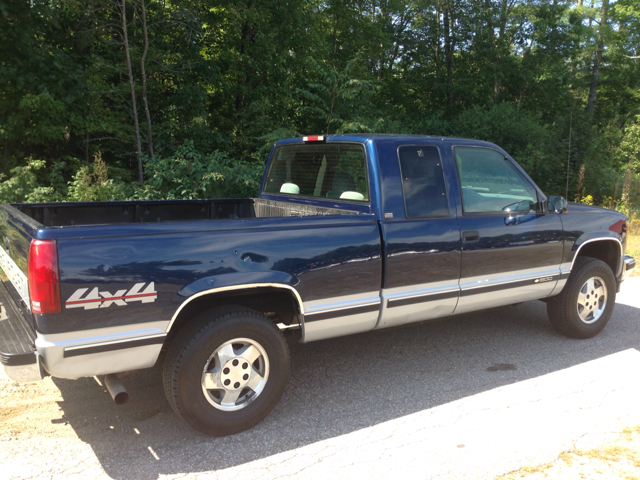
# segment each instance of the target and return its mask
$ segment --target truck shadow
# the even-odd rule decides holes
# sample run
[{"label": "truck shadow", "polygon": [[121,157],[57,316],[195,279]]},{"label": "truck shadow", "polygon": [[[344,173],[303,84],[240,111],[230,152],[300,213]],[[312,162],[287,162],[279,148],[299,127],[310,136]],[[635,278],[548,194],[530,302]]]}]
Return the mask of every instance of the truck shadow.
[{"label": "truck shadow", "polygon": [[60,403],[66,421],[72,426],[80,440],[90,445],[106,473],[114,479],[155,478],[161,475],[222,470],[428,409],[475,394],[563,369],[631,348],[640,348],[640,309],[622,304],[617,305],[610,323],[598,337],[582,341],[568,339],[555,333],[547,320],[546,307],[542,302],[529,302],[517,306],[500,308],[434,322],[411,325],[303,345],[291,343],[292,376],[282,399],[270,416],[254,429],[226,438],[208,438],[189,428],[173,413],[164,396],[160,366],[121,378],[131,396],[130,403],[121,407],[115,405],[106,391],[92,379],[73,381],[53,379],[64,400]]}]

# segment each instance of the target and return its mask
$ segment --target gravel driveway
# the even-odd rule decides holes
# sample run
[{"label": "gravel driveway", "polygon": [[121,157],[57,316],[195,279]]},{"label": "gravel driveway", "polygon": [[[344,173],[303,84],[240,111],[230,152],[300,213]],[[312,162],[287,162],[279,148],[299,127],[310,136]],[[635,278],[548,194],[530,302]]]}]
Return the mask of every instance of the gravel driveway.
[{"label": "gravel driveway", "polygon": [[91,377],[74,381],[48,378],[36,384],[14,384],[2,373],[0,380],[0,459],[4,478],[190,478],[319,478],[341,469],[341,476],[378,478],[405,473],[418,478],[493,478],[522,466],[548,462],[570,448],[590,448],[617,437],[623,426],[639,424],[640,418],[640,277],[626,281],[609,326],[593,340],[570,340],[554,333],[546,317],[546,305],[539,301],[452,318],[303,345],[291,344],[292,376],[280,404],[262,424],[250,431],[217,440],[203,436],[184,425],[171,410],[161,388],[161,369],[155,368],[122,378],[132,398],[123,408],[115,405],[99,381]]}]

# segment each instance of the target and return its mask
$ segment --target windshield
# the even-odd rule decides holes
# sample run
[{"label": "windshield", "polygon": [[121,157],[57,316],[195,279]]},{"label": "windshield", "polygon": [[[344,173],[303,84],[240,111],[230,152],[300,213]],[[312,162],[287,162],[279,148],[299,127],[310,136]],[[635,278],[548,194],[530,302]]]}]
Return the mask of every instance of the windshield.
[{"label": "windshield", "polygon": [[302,145],[283,145],[276,148],[271,161],[264,187],[262,192],[268,193],[321,198],[338,198],[342,200],[361,202],[369,202],[369,197],[365,153],[362,145],[346,144],[306,144]]}]

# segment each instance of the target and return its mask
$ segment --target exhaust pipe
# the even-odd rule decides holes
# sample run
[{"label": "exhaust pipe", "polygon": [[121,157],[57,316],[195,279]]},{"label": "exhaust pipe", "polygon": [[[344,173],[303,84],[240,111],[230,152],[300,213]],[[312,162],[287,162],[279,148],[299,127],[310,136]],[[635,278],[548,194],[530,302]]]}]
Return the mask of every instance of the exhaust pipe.
[{"label": "exhaust pipe", "polygon": [[129,395],[125,388],[118,378],[115,374],[109,374],[104,376],[104,383],[112,398],[117,405],[123,405],[129,401]]}]

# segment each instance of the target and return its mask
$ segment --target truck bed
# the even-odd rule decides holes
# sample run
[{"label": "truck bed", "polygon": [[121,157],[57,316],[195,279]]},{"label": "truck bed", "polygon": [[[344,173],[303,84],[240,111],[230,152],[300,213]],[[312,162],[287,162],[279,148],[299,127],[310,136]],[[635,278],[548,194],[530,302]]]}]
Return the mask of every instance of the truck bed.
[{"label": "truck bed", "polygon": [[169,222],[203,220],[245,219],[252,218],[287,217],[341,215],[358,215],[358,211],[317,206],[255,198],[240,199],[173,200],[82,202],[26,204],[11,204],[18,210],[45,227],[58,227],[80,225],[92,225]]}]

